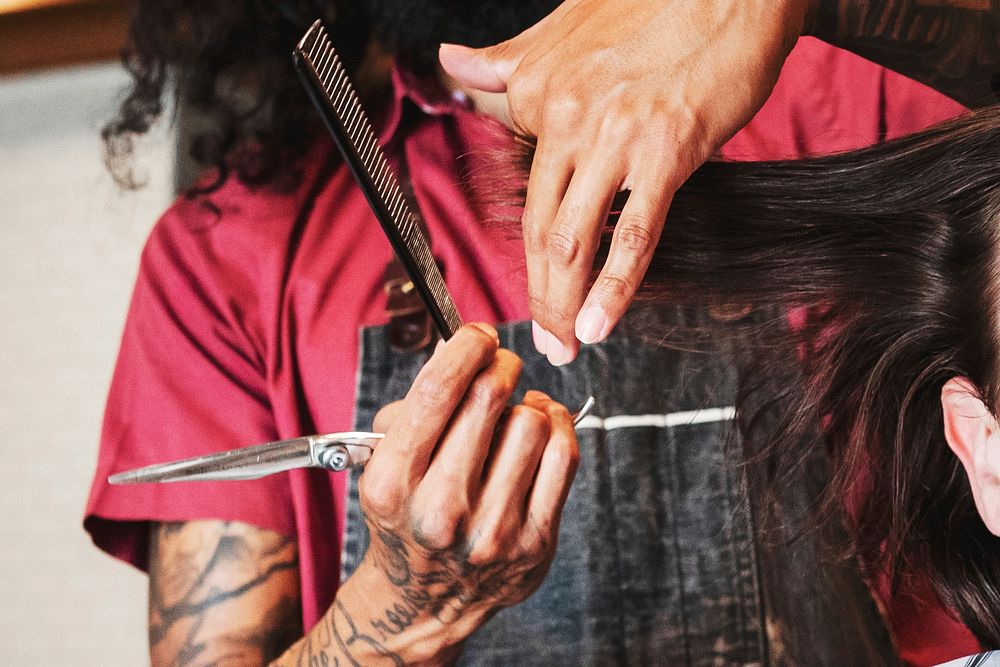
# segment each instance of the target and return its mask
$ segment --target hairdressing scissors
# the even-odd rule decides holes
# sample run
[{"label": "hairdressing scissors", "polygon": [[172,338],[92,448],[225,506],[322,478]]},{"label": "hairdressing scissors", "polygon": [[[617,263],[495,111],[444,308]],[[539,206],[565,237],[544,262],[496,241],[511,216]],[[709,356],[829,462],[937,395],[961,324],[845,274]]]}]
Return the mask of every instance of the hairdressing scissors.
[{"label": "hairdressing scissors", "polygon": [[[332,471],[341,471],[354,466],[362,465],[370,459],[375,445],[383,438],[384,434],[369,432],[342,432],[318,435],[311,435],[235,449],[217,453],[149,466],[112,475],[107,479],[110,484],[119,484],[188,481],[250,480],[298,468],[320,468]],[[576,427],[593,407],[595,399],[591,396],[574,416],[573,423]]]}]

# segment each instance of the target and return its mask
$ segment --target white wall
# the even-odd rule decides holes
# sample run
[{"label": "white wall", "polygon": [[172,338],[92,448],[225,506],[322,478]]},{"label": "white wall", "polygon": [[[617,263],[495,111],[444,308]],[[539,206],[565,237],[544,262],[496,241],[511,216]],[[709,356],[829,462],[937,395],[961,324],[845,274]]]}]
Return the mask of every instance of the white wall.
[{"label": "white wall", "polygon": [[132,666],[148,663],[145,650],[145,576],[94,549],[80,524],[94,462],[103,405],[141,245],[153,221],[170,200],[172,147],[164,135],[140,145],[138,163],[149,175],[148,187],[137,193],[121,193],[104,170],[100,155],[99,128],[110,114],[126,80],[115,64],[0,78],[0,550],[0,665]]}]

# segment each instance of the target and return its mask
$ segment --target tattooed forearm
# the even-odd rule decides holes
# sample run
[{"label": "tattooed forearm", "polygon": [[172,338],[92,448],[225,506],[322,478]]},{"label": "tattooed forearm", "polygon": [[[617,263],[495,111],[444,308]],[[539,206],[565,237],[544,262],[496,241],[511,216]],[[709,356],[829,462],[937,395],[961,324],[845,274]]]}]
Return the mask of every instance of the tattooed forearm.
[{"label": "tattooed forearm", "polygon": [[1000,0],[818,0],[812,32],[822,39],[852,51],[884,66],[916,79],[970,107],[979,107],[1000,101]]},{"label": "tattooed forearm", "polygon": [[200,521],[154,526],[151,533],[150,554],[149,638],[152,665],[262,665],[277,656],[302,635],[296,545],[288,539],[275,533],[236,523]]}]

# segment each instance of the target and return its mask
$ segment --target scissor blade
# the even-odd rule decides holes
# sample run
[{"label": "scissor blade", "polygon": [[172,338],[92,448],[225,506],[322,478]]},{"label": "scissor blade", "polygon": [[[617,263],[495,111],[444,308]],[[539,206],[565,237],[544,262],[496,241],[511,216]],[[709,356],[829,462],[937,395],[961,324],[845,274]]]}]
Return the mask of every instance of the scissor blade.
[{"label": "scissor blade", "polygon": [[184,481],[230,480],[243,480],[256,479],[270,474],[314,465],[310,452],[310,438],[305,437],[273,442],[177,461],[153,465],[109,476],[108,483],[115,484]]}]

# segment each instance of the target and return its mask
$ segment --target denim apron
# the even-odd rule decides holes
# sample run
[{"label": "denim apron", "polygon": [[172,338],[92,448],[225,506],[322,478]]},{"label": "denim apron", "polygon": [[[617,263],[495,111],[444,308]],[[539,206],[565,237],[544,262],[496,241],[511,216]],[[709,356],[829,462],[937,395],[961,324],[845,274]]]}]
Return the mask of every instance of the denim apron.
[{"label": "denim apron", "polygon": [[[527,601],[498,613],[467,641],[459,665],[638,665],[867,665],[896,664],[891,642],[861,574],[853,564],[824,558],[819,536],[806,536],[789,545],[757,538],[746,469],[738,464],[739,440],[731,418],[737,380],[732,357],[724,352],[678,352],[618,334],[599,346],[584,346],[577,362],[556,369],[534,350],[528,322],[498,327],[502,346],[522,356],[524,366],[516,400],[528,389],[542,390],[574,411],[591,394],[597,399],[594,411],[577,429],[581,455],[579,468],[564,510],[556,555],[544,584]],[[399,353],[391,347],[384,326],[363,330],[355,426],[367,430],[380,406],[403,397],[429,353]],[[363,556],[369,540],[357,494],[358,469],[350,477],[342,576],[349,576]]]}]

